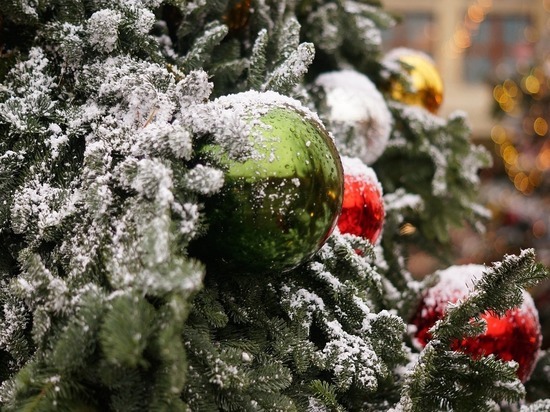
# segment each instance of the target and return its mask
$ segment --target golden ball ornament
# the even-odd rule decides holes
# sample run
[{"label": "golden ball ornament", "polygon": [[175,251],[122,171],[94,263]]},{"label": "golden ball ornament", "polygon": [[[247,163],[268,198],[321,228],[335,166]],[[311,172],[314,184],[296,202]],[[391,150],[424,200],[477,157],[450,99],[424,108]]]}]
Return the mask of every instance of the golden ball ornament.
[{"label": "golden ball ornament", "polygon": [[390,67],[394,67],[398,65],[397,71],[401,73],[404,77],[394,79],[390,82],[389,93],[392,99],[408,105],[420,106],[434,114],[438,111],[443,101],[443,96],[444,88],[442,79],[433,61],[429,56],[422,52],[406,49],[396,49],[385,56],[385,63]]}]

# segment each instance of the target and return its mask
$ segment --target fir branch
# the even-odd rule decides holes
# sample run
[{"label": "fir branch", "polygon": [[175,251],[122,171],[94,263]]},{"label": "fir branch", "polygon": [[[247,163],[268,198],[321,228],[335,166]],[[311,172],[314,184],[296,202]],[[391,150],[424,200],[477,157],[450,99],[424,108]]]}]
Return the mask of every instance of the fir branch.
[{"label": "fir branch", "polygon": [[243,89],[238,84],[249,66],[247,60],[243,58],[235,58],[223,61],[220,63],[211,65],[209,72],[211,76],[215,78],[217,95],[226,94],[228,90],[237,91]]},{"label": "fir branch", "polygon": [[469,355],[447,350],[440,342],[431,341],[425,348],[408,376],[402,392],[400,403],[391,411],[409,411],[418,412],[432,410],[447,410],[483,412],[489,410],[497,401],[516,401],[522,398],[525,394],[523,386],[516,376],[515,368],[497,359],[492,355],[474,361]]},{"label": "fir branch", "polygon": [[78,308],[75,312],[75,314],[63,328],[57,340],[47,355],[48,359],[60,373],[66,376],[71,373],[77,373],[86,368],[90,357],[96,349],[97,343],[97,336],[103,317],[105,311],[104,302],[104,297],[93,287],[87,287],[79,298]]},{"label": "fir branch", "polygon": [[310,383],[309,389],[310,388],[313,394],[310,394],[324,406],[330,410],[336,412],[345,412],[345,408],[341,405],[339,403],[337,399],[337,391],[336,387],[332,385],[327,382],[319,380],[315,380]]},{"label": "fir branch", "polygon": [[6,379],[13,373],[14,369],[22,367],[31,357],[34,350],[34,346],[28,335],[28,329],[31,322],[32,316],[25,304],[10,293],[10,289],[5,285],[0,285],[0,322],[3,326],[0,330],[0,350],[4,353],[8,353],[13,361],[6,362],[6,369],[0,375],[0,381]]},{"label": "fir branch", "polygon": [[[516,400],[524,394],[511,366],[491,357],[476,360],[448,348],[453,339],[477,333],[483,326],[475,317],[488,307],[499,313],[518,301],[518,291],[546,276],[529,253],[495,266],[465,304],[457,305],[434,330],[437,338],[417,357],[406,348],[404,316],[425,283],[413,282],[406,269],[407,243],[436,251],[449,240],[449,227],[485,216],[476,201],[477,170],[486,163],[485,152],[471,148],[464,116],[454,115],[447,121],[396,104],[392,108],[396,123],[391,143],[375,166],[384,186],[388,213],[384,238],[379,246],[349,235],[331,237],[312,261],[289,272],[246,277],[209,267],[204,285],[205,265],[190,258],[187,246],[204,228],[205,214],[198,200],[219,190],[223,182],[221,171],[203,164],[198,152],[211,141],[219,145],[223,154],[239,160],[250,155],[251,125],[210,99],[212,94],[234,94],[244,89],[275,90],[309,99],[304,76],[348,66],[367,73],[380,85],[385,81],[379,62],[380,29],[392,23],[377,0],[278,0],[236,1],[246,15],[246,26],[231,34],[220,22],[228,9],[228,0],[144,0],[139,2],[122,0],[9,0],[1,11],[2,44],[11,55],[0,63],[0,277],[0,380],[1,410],[217,411],[384,410],[397,400],[402,369],[410,370],[399,406],[406,410],[483,410],[501,399]],[[157,22],[158,39],[150,35],[157,11],[167,22]],[[408,222],[416,231],[414,236],[402,236],[401,230]],[[544,410],[548,403],[539,401],[531,408]],[[549,361],[541,357],[540,373]],[[548,378],[541,374],[539,385],[547,384]],[[313,43],[320,52],[314,62]],[[180,62],[181,70],[166,63]]]},{"label": "fir branch", "polygon": [[[456,113],[447,120],[432,115],[425,110],[391,102],[390,106],[395,122],[395,126],[387,148],[384,153],[373,166],[384,188],[385,196],[402,189],[408,194],[420,197],[422,208],[403,209],[400,219],[413,229],[406,236],[398,235],[398,231],[383,233],[385,246],[393,249],[399,244],[407,245],[412,244],[443,260],[448,258],[450,250],[450,228],[468,223],[479,229],[488,215],[486,209],[478,203],[479,169],[490,164],[490,157],[484,148],[473,148],[468,138],[469,132],[463,116]],[[405,171],[412,167],[416,170],[412,176]],[[390,220],[394,211],[389,209]]]},{"label": "fir branch", "polygon": [[547,349],[540,353],[534,370],[526,383],[527,399],[532,402],[537,400],[546,399],[544,398],[550,399],[550,389],[548,382],[550,379],[550,353]]},{"label": "fir branch", "polygon": [[219,191],[223,185],[224,181],[224,176],[221,170],[200,164],[191,169],[190,169],[184,177],[183,186],[192,191],[206,195],[211,195]]},{"label": "fir branch", "polygon": [[274,61],[275,65],[281,65],[286,60],[299,48],[300,42],[300,23],[294,18],[287,18],[276,33],[275,36],[277,55],[277,60]]},{"label": "fir branch", "polygon": [[225,25],[210,24],[205,27],[205,31],[203,35],[196,39],[192,47],[184,56],[177,61],[178,66],[182,67],[186,73],[199,69],[208,63],[211,55],[212,51],[227,34],[228,30]]},{"label": "fir branch", "polygon": [[340,23],[339,8],[336,3],[332,3],[323,4],[310,12],[302,23],[304,26],[304,32],[308,39],[314,42],[315,46],[327,53],[336,54],[344,39],[344,33],[340,28]]},{"label": "fir branch", "polygon": [[288,94],[292,89],[302,78],[305,74],[314,57],[314,46],[310,43],[302,43],[296,50],[292,52],[288,58],[275,69],[273,71],[269,76],[262,87],[262,90],[270,90],[278,92],[282,94]]},{"label": "fir branch", "polygon": [[109,405],[113,411],[120,411],[127,410],[132,412],[141,410],[147,405],[153,380],[151,372],[147,373],[137,369],[124,367],[121,365],[115,365],[103,358],[97,361],[94,365],[93,372],[91,376],[97,379],[103,393],[99,393],[103,398],[107,398]]},{"label": "fir branch", "polygon": [[259,33],[255,41],[249,61],[249,71],[247,80],[249,89],[260,91],[265,78],[266,72],[266,54],[269,38],[268,33],[266,29],[262,29]]},{"label": "fir branch", "polygon": [[228,317],[222,305],[218,301],[218,291],[214,289],[204,290],[203,293],[198,294],[194,300],[194,311],[201,315],[202,318],[213,327],[217,327],[220,328],[226,326],[228,321]]},{"label": "fir branch", "polygon": [[501,317],[508,310],[521,305],[523,290],[535,285],[550,276],[550,272],[541,264],[536,264],[535,253],[533,249],[526,249],[518,256],[505,256],[502,262],[495,263],[476,284],[474,290],[468,297],[458,304],[450,306],[445,317],[435,325],[431,333],[434,339],[439,340],[445,345],[462,336],[471,336],[480,330],[470,323],[470,319],[479,317],[483,313],[490,310]]},{"label": "fir branch", "polygon": [[470,355],[450,350],[451,343],[456,339],[481,333],[483,329],[482,323],[470,319],[479,319],[480,315],[488,310],[502,315],[509,309],[521,304],[523,288],[528,287],[550,276],[550,272],[541,265],[535,263],[535,255],[533,249],[523,251],[519,256],[506,256],[502,263],[494,264],[475,285],[473,291],[462,301],[449,307],[444,318],[436,323],[430,332],[434,338],[424,348],[406,380],[403,390],[401,400],[396,410],[413,411],[436,410],[436,409],[485,411],[493,402],[521,400],[525,395],[525,390],[515,373],[517,365],[513,366],[496,358],[492,355],[475,360]]},{"label": "fir branch", "polygon": [[122,295],[113,299],[103,321],[100,332],[101,346],[108,361],[116,365],[125,365],[133,368],[148,366],[148,362],[144,356],[144,352],[149,343],[149,339],[156,329],[155,318],[155,310],[151,304],[136,296]]},{"label": "fir branch", "polygon": [[275,363],[267,359],[265,364],[260,357],[258,360],[258,365],[248,374],[248,378],[255,389],[264,392],[277,393],[287,388],[292,381],[292,375],[289,369],[279,363]]},{"label": "fir branch", "polygon": [[25,1],[15,0],[11,0],[4,3],[3,6],[2,14],[11,20],[17,23],[24,23],[27,25],[37,25],[39,22],[39,18],[47,3],[46,1],[38,1],[30,4]]},{"label": "fir branch", "polygon": [[87,407],[93,403],[84,385],[71,379],[67,376],[60,375],[45,366],[37,360],[28,363],[8,385],[3,385],[0,394],[3,404],[3,411],[18,411],[33,412],[57,410],[67,412]]}]

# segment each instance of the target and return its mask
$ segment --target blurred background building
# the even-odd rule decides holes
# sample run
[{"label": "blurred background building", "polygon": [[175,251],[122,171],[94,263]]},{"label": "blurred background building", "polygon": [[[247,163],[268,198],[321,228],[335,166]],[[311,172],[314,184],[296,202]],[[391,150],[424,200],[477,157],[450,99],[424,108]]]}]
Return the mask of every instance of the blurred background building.
[{"label": "blurred background building", "polygon": [[384,40],[386,50],[397,47],[403,46],[421,50],[432,56],[441,72],[445,85],[445,98],[441,113],[445,115],[456,109],[466,110],[472,123],[475,138],[489,137],[494,122],[491,113],[493,98],[491,83],[498,79],[512,76],[519,70],[534,63],[536,45],[548,26],[550,0],[447,0],[443,1],[423,0],[384,0],[384,6],[403,19],[396,28],[389,30]]},{"label": "blurred background building", "polygon": [[[444,81],[444,102],[439,114],[445,117],[456,110],[466,111],[472,127],[472,142],[488,147],[493,156],[495,165],[482,173],[482,200],[493,213],[487,232],[480,235],[467,228],[459,229],[454,233],[457,263],[489,263],[500,259],[505,253],[516,253],[527,247],[534,247],[541,262],[550,265],[550,71],[550,0],[383,0],[384,7],[401,19],[400,23],[384,35],[384,50],[405,47],[423,51],[432,56]],[[415,256],[410,263],[412,273],[421,275],[437,269],[437,263],[424,256]]]}]

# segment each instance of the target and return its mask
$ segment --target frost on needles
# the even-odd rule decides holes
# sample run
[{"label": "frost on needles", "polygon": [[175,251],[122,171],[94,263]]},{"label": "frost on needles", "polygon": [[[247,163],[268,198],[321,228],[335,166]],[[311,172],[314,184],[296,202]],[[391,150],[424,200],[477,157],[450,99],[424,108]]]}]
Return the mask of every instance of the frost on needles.
[{"label": "frost on needles", "polygon": [[[426,410],[423,401],[459,410],[521,399],[524,393],[510,366],[492,358],[475,361],[448,350],[444,342],[470,332],[468,320],[487,308],[498,310],[517,304],[517,288],[525,288],[547,275],[530,250],[493,266],[474,294],[436,328],[437,340],[420,353],[410,345],[406,323],[421,293],[435,278],[416,282],[405,268],[410,244],[437,255],[449,245],[449,229],[466,221],[479,228],[487,211],[477,203],[478,169],[487,165],[487,153],[470,145],[466,118],[458,112],[446,120],[398,103],[389,103],[393,125],[387,149],[372,166],[384,187],[386,216],[383,238],[374,246],[364,239],[335,232],[311,261],[287,273],[241,274],[212,268],[191,256],[189,245],[208,230],[203,202],[224,187],[224,170],[201,162],[195,152],[203,145],[214,142],[235,160],[253,156],[248,139],[252,127],[232,108],[215,99],[251,90],[278,103],[292,101],[325,121],[327,114],[316,108],[311,86],[319,73],[352,68],[365,74],[382,90],[391,68],[383,66],[379,50],[382,31],[394,23],[376,1],[258,0],[247,1],[75,0],[35,1],[7,0],[0,11],[0,141],[0,400],[1,410],[58,411],[345,411]],[[243,25],[228,24],[227,9],[242,4]],[[452,377],[473,377],[476,386],[457,387]],[[418,228],[410,237],[399,233],[405,222]],[[526,405],[526,411],[544,410],[547,400]],[[442,377],[451,365],[459,372]],[[540,376],[538,389],[549,381]],[[431,399],[418,398],[427,391]]]}]

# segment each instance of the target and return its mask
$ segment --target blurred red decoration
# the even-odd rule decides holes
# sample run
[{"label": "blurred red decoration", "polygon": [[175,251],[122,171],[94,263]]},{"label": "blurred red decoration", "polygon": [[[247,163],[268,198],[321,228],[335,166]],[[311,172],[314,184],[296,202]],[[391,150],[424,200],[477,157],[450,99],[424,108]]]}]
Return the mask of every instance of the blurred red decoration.
[{"label": "blurred red decoration", "polygon": [[[524,291],[524,302],[522,306],[508,311],[500,318],[493,313],[484,313],[481,317],[485,320],[487,325],[486,332],[476,337],[465,338],[453,342],[452,349],[466,353],[476,358],[492,354],[504,361],[516,361],[519,365],[517,372],[518,377],[523,383],[528,379],[534,367],[542,341],[542,337],[537,310],[531,297],[528,293]],[[423,347],[430,341],[431,337],[429,330],[438,320],[442,319],[448,305],[466,297],[467,293],[466,283],[470,283],[471,277],[462,275],[474,271],[482,272],[485,267],[480,265],[464,265],[453,267],[441,272],[442,276],[440,283],[428,290],[421,302],[411,322],[417,328],[414,336],[415,343]],[[451,280],[444,278],[450,274],[455,278]],[[458,284],[463,281],[464,287]]]}]

